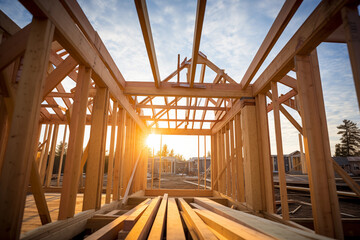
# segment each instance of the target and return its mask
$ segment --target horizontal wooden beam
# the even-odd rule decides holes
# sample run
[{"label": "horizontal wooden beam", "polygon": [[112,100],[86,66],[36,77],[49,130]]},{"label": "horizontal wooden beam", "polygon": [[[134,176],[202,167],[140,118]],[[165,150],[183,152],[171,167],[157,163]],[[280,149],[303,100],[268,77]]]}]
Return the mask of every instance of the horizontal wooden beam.
[{"label": "horizontal wooden beam", "polygon": [[284,4],[271,27],[261,45],[253,59],[245,74],[240,83],[241,87],[245,88],[248,86],[260,67],[277,41],[281,35],[287,25],[301,4],[303,0],[287,0]]},{"label": "horizontal wooden beam", "polygon": [[194,119],[178,119],[180,118],[174,119],[176,118],[172,119],[168,119],[168,118],[163,119],[153,118],[150,116],[142,116],[140,117],[142,120],[149,121],[179,121],[196,122],[217,122],[217,120],[210,120]]},{"label": "horizontal wooden beam", "polygon": [[209,129],[183,129],[165,128],[151,128],[150,132],[153,134],[172,135],[211,135],[211,130]]},{"label": "horizontal wooden beam", "polygon": [[150,105],[142,104],[138,104],[134,106],[137,108],[142,108],[161,109],[174,109],[197,110],[204,110],[225,111],[230,110],[230,108],[220,107],[216,107],[198,106],[179,106],[161,105]]},{"label": "horizontal wooden beam", "polygon": [[252,97],[252,90],[250,86],[244,90],[238,85],[232,84],[217,84],[207,83],[196,85],[194,85],[194,88],[184,87],[179,87],[179,85],[175,83],[167,83],[163,82],[160,88],[155,88],[151,82],[127,82],[124,92],[125,95],[146,96],[157,96],[196,97],[228,98]]},{"label": "horizontal wooden beam", "polygon": [[156,55],[155,48],[152,35],[149,17],[145,0],[135,0],[135,2],[136,8],[144,39],[145,44],[149,59],[152,72],[154,78],[155,84],[156,87],[160,87],[161,82],[160,77]]},{"label": "horizontal wooden beam", "polygon": [[344,6],[353,1],[349,0],[337,1],[325,0],[320,2],[318,6],[306,20],[303,24],[283,48],[275,58],[258,78],[253,85],[254,96],[261,92],[266,92],[270,87],[270,81],[280,81],[288,72],[294,68],[294,59],[296,55],[304,55],[309,54],[322,42],[326,40],[329,35],[339,27],[342,23],[340,11]]}]

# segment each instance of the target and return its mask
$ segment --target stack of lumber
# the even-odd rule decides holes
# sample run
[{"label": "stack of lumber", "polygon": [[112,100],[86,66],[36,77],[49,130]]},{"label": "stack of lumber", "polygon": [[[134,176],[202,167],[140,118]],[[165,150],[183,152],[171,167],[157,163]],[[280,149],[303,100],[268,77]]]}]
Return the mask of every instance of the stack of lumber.
[{"label": "stack of lumber", "polygon": [[[280,223],[271,221],[254,215],[233,209],[223,205],[208,198],[195,198],[191,199],[177,198],[169,198],[167,193],[163,196],[145,200],[130,210],[124,213],[119,210],[100,216],[96,216],[90,221],[105,221],[101,218],[108,218],[108,223],[84,239],[88,240],[95,239],[311,239],[330,239],[306,230],[288,226]],[[123,214],[118,216],[115,214]]]}]

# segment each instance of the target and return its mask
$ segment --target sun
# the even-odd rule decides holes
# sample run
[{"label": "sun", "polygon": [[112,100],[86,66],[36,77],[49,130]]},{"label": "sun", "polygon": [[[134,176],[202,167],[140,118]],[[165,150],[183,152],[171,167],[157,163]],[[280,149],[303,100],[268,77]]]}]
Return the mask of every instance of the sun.
[{"label": "sun", "polygon": [[154,148],[158,143],[158,138],[157,140],[158,136],[155,134],[149,134],[146,140],[146,145],[151,148]]}]

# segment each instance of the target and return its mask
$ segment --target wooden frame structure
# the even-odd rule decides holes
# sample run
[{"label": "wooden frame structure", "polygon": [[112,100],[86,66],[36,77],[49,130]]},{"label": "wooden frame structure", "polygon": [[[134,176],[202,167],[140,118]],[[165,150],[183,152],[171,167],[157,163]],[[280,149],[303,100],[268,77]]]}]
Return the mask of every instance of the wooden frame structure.
[{"label": "wooden frame structure", "polygon": [[[179,55],[177,69],[161,81],[145,0],[134,0],[152,71],[154,82],[126,82],[100,38],[75,0],[19,0],[33,15],[32,23],[21,29],[1,11],[0,24],[0,171],[0,234],[3,239],[19,239],[26,195],[30,184],[43,225],[51,221],[42,186],[50,187],[53,174],[55,148],[59,129],[69,129],[66,163],[60,162],[60,171],[56,178],[58,187],[62,165],[64,169],[62,180],[59,219],[74,218],[76,197],[79,189],[84,189],[83,210],[100,209],[105,159],[106,136],[111,135],[106,203],[120,200],[123,205],[130,194],[146,189],[147,151],[143,151],[145,137],[150,133],[181,135],[211,135],[211,187],[214,192],[233,201],[254,213],[272,218],[289,225],[294,225],[289,218],[285,172],[282,159],[282,148],[280,112],[295,126],[303,138],[310,189],[315,232],[328,237],[343,238],[340,213],[335,184],[333,164],[331,160],[327,127],[316,48],[321,43],[327,41],[347,43],[356,90],[360,106],[360,23],[357,9],[358,1],[348,0],[335,1],[323,0],[264,71],[253,81],[255,75],[303,0],[287,0],[278,15],[241,81],[234,80],[199,51],[206,0],[199,0],[197,5],[192,58],[180,62]],[[274,114],[277,151],[279,158],[279,170],[282,219],[274,214],[274,192],[268,123],[268,114],[272,109]],[[181,199],[182,211],[191,224],[195,212]],[[206,70],[212,71],[217,75],[212,83],[203,83]],[[287,94],[279,96],[277,89],[278,83],[292,88]],[[303,121],[299,124],[283,105],[296,110]],[[73,89],[65,91],[62,81],[74,81],[77,86]],[[85,125],[91,125],[90,141],[84,144]],[[179,82],[181,71],[187,71],[187,82]],[[200,79],[195,79],[196,65],[201,65]],[[157,209],[161,202],[158,198],[149,205]],[[360,192],[358,186],[347,179],[356,193]],[[143,116],[146,108],[153,110],[151,116]],[[291,71],[296,71],[296,79],[286,75]],[[178,118],[178,111],[185,111],[185,118]],[[167,122],[167,127],[157,127],[163,121]],[[335,167],[345,180],[348,176]],[[152,104],[162,98],[165,104]],[[85,164],[86,168],[85,183],[82,177]],[[149,209],[148,215],[155,218],[155,213]],[[170,118],[170,110],[175,112],[175,118]],[[169,198],[169,203],[174,209],[174,200]],[[196,112],[201,112],[202,118],[196,118]],[[209,218],[205,210],[201,218]],[[211,110],[214,117],[208,117]],[[111,133],[106,131],[111,125]]]}]

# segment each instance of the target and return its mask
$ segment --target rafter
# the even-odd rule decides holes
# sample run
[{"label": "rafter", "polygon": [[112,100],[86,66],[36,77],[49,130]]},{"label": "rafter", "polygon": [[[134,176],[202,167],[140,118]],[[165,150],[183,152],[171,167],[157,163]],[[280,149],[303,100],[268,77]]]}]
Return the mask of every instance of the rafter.
[{"label": "rafter", "polygon": [[156,54],[151,29],[150,22],[147,9],[146,2],[145,0],[135,0],[135,3],[138,16],[142,31],[150,63],[151,68],[155,83],[156,88],[160,87],[161,83]]}]

